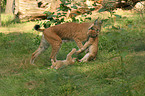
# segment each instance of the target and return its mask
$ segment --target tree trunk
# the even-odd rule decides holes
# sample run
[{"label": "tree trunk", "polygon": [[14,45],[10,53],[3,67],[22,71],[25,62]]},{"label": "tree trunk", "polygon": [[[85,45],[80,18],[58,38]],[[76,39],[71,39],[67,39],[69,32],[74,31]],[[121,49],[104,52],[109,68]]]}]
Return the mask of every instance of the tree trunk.
[{"label": "tree trunk", "polygon": [[56,12],[56,11],[59,6],[60,3],[61,5],[61,1],[59,0],[51,0],[51,8],[50,12]]},{"label": "tree trunk", "polygon": [[13,12],[13,1],[15,0],[7,0],[6,4],[6,8],[5,13],[12,14]]},{"label": "tree trunk", "polygon": [[1,0],[0,1],[0,28],[1,26]]}]

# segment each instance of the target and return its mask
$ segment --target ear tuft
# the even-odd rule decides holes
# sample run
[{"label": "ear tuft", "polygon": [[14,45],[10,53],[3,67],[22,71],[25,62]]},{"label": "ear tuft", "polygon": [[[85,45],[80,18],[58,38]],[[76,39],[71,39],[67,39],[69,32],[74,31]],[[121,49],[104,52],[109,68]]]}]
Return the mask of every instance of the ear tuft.
[{"label": "ear tuft", "polygon": [[99,17],[95,20],[94,25],[97,25],[99,20]]},{"label": "ear tuft", "polygon": [[104,22],[101,20],[99,20],[99,17],[95,20],[94,25],[102,24]]},{"label": "ear tuft", "polygon": [[98,21],[98,19],[96,19],[94,23],[94,25],[97,25]]},{"label": "ear tuft", "polygon": [[104,22],[102,20],[98,23],[102,24]]}]

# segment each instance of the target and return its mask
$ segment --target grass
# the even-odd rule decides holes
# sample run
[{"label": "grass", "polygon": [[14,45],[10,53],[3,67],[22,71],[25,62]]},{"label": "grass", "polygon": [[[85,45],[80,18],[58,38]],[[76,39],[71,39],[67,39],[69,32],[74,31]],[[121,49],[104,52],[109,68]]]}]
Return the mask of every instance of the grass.
[{"label": "grass", "polygon": [[15,15],[9,14],[3,14],[5,13],[1,14],[1,19],[2,21],[1,22],[2,26],[7,26],[11,24],[14,24],[15,23],[14,16]]},{"label": "grass", "polygon": [[[112,22],[113,19],[109,19],[108,21],[104,23],[102,30],[99,37],[99,51],[96,60],[86,63],[75,63],[75,65],[69,66],[65,68],[59,70],[51,69],[47,69],[51,64],[49,57],[51,51],[51,47],[44,53],[39,56],[35,62],[36,66],[30,65],[29,62],[32,53],[36,50],[39,45],[39,39],[42,37],[37,37],[37,33],[32,31],[22,32],[18,32],[19,30],[15,31],[17,32],[7,33],[1,32],[0,35],[0,86],[0,96],[144,96],[145,94],[144,89],[145,91],[145,59],[144,61],[145,55],[145,31],[144,27],[145,23],[142,18],[140,18],[135,14],[131,17],[127,17],[117,18],[115,25]],[[69,42],[67,43],[63,43],[61,48],[57,56],[58,59],[65,59],[66,55],[68,54],[73,47],[78,48],[74,42]],[[79,57],[83,57],[84,53],[79,56]],[[132,15],[134,13],[127,13],[127,15],[130,14]],[[17,27],[22,25],[15,25],[17,29]],[[107,25],[105,28],[106,23],[111,25]]]},{"label": "grass", "polygon": [[32,30],[34,26],[37,22],[36,21],[32,21],[26,22],[27,21],[23,22],[25,21],[20,21],[14,18],[14,15],[10,14],[3,14],[5,13],[1,14],[1,18],[2,22],[1,20],[2,26],[1,28],[0,26],[0,32],[7,34],[10,33],[14,32],[15,33],[16,32],[21,33],[26,32],[24,33],[29,33],[34,32]]}]

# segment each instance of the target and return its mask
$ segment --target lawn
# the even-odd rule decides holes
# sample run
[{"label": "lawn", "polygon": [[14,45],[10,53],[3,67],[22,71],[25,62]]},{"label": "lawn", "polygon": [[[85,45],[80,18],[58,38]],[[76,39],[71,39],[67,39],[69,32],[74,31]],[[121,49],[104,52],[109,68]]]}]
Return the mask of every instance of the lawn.
[{"label": "lawn", "polygon": [[[115,19],[117,20],[114,23],[114,17],[110,17],[108,21],[104,21],[101,32],[99,36],[99,49],[98,54],[96,60],[85,63],[80,63],[76,62],[75,64],[58,70],[52,69],[48,69],[51,65],[49,57],[50,56],[51,48],[50,48],[38,57],[34,64],[37,66],[34,66],[29,63],[32,53],[38,48],[40,41],[41,37],[38,32],[34,31],[30,26],[34,25],[38,22],[29,22],[11,25],[0,28],[0,96],[145,96],[145,34],[145,18],[141,17],[136,13],[128,11],[123,11],[121,15],[119,11],[115,13],[122,16]],[[73,47],[78,49],[74,42],[68,42],[63,44],[57,56],[57,59],[63,60]],[[78,56],[74,55],[74,57],[78,57],[80,58],[86,53],[83,53]]]}]

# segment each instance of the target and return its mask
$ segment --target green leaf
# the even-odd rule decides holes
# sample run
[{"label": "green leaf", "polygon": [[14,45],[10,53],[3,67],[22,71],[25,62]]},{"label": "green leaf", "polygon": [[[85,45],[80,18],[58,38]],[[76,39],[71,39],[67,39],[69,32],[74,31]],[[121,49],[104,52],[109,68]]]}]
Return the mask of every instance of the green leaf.
[{"label": "green leaf", "polygon": [[94,11],[96,9],[94,8],[90,8],[91,11]]},{"label": "green leaf", "polygon": [[47,14],[47,11],[46,11],[44,12],[43,13],[43,14]]},{"label": "green leaf", "polygon": [[81,20],[79,21],[84,22],[82,18],[79,19]]},{"label": "green leaf", "polygon": [[74,3],[79,6],[81,6],[81,3],[79,2]]},{"label": "green leaf", "polygon": [[57,13],[57,15],[61,15],[61,13]]},{"label": "green leaf", "polygon": [[76,9],[78,8],[78,7],[74,5],[72,6],[70,7]]},{"label": "green leaf", "polygon": [[82,13],[79,11],[77,11],[77,13]]},{"label": "green leaf", "polygon": [[74,17],[72,17],[72,21],[75,22],[76,20],[76,18]]},{"label": "green leaf", "polygon": [[106,22],[110,19],[104,19],[101,21]]},{"label": "green leaf", "polygon": [[51,15],[51,17],[56,17],[56,15]]},{"label": "green leaf", "polygon": [[94,4],[91,5],[96,6],[97,6],[95,2],[94,3]]},{"label": "green leaf", "polygon": [[86,17],[88,15],[81,15],[81,17]]},{"label": "green leaf", "polygon": [[70,3],[65,3],[65,5],[68,5],[72,3]]},{"label": "green leaf", "polygon": [[73,13],[71,13],[75,16],[77,16],[77,14]]},{"label": "green leaf", "polygon": [[43,14],[51,15],[55,13],[48,12],[50,11],[45,11]]},{"label": "green leaf", "polygon": [[118,18],[122,18],[121,15],[114,14],[114,16],[116,16]]},{"label": "green leaf", "polygon": [[60,17],[64,16],[66,15],[62,15]]},{"label": "green leaf", "polygon": [[112,29],[114,29],[118,30],[120,28],[114,27],[116,26],[112,26]]},{"label": "green leaf", "polygon": [[68,13],[64,13],[62,14],[66,14]]},{"label": "green leaf", "polygon": [[103,12],[107,10],[104,8],[102,8],[97,12],[100,12],[98,13]]},{"label": "green leaf", "polygon": [[85,19],[91,20],[91,17],[86,17]]},{"label": "green leaf", "polygon": [[64,22],[64,18],[63,19],[62,17],[61,22]]}]

